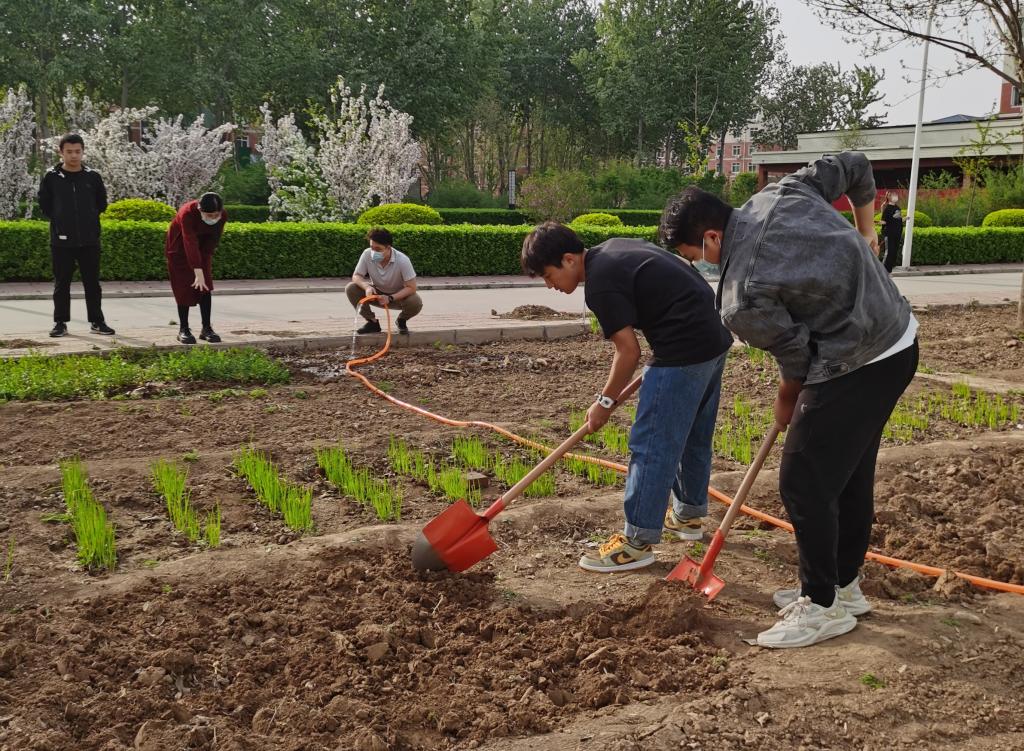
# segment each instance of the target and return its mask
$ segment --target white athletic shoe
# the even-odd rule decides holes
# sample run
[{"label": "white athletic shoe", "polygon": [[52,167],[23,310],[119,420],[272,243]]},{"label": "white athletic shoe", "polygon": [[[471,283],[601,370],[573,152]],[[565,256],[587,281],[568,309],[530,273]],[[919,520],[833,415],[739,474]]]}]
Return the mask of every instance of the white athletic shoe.
[{"label": "white athletic shoe", "polygon": [[781,620],[767,630],[757,634],[757,645],[770,648],[796,648],[808,646],[849,632],[858,625],[856,618],[846,611],[840,603],[837,595],[830,607],[826,608],[812,602],[808,596],[799,597],[780,611]]},{"label": "white athletic shoe", "polygon": [[[854,616],[860,616],[871,612],[872,607],[863,594],[859,586],[860,576],[857,576],[849,585],[837,588],[839,601],[847,612]],[[801,590],[797,589],[784,589],[776,591],[773,596],[773,603],[780,608],[784,608],[794,602],[799,598]]]}]

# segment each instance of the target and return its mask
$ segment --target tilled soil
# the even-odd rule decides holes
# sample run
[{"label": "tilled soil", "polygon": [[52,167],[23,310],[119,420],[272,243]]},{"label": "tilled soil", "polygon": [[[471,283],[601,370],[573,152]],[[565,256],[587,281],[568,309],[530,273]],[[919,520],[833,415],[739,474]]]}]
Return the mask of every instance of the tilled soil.
[{"label": "tilled soil", "polygon": [[[224,384],[191,387],[175,398],[0,405],[0,751],[28,749],[677,749],[1007,749],[1024,747],[1024,723],[1013,699],[1023,690],[1024,597],[987,594],[950,575],[939,579],[868,563],[864,588],[878,606],[850,635],[804,650],[765,652],[742,642],[772,623],[771,591],[794,583],[796,554],[791,535],[743,517],[715,566],[728,587],[710,606],[685,586],[661,581],[684,553],[700,559],[703,549],[671,541],[659,546],[656,566],[607,579],[578,569],[576,558],[621,524],[621,487],[597,486],[558,470],[556,498],[521,499],[491,524],[500,551],[465,575],[414,574],[407,547],[422,525],[446,507],[442,498],[392,473],[385,458],[389,435],[443,458],[460,432],[388,405],[342,373],[347,351],[291,356],[293,384],[254,392],[218,393]],[[879,461],[873,548],[888,555],[1003,581],[1024,583],[1024,530],[1021,525],[1024,432],[1011,423],[983,430],[936,419],[907,445],[887,442]],[[395,396],[452,417],[493,422],[553,444],[567,435],[569,410],[584,409],[605,378],[611,348],[594,336],[552,345],[539,342],[397,350],[362,371]],[[75,455],[86,461],[92,487],[118,529],[118,569],[111,575],[93,576],[77,569],[66,525],[45,520],[63,510],[56,459]],[[1003,347],[993,367],[976,373],[1012,381],[1020,347],[1005,346],[1006,309],[972,309],[920,313],[923,360],[937,370],[954,369],[963,347]],[[300,539],[263,508],[230,469],[233,453],[250,441],[269,452],[288,478],[313,486],[315,534]],[[372,512],[339,495],[316,471],[313,448],[340,442],[355,462],[404,487],[403,523],[379,527]],[[210,552],[175,535],[148,476],[159,457],[187,465],[194,504],[204,512],[218,503],[224,518],[222,547]],[[757,411],[771,408],[776,368],[736,350],[729,358],[720,422],[738,394]],[[773,458],[748,503],[781,517]],[[719,455],[713,486],[734,492],[743,465]],[[529,456],[485,430],[475,431],[493,450]],[[914,382],[914,394],[945,387]],[[589,452],[627,461],[591,445]],[[504,490],[493,483],[485,500]]]}]

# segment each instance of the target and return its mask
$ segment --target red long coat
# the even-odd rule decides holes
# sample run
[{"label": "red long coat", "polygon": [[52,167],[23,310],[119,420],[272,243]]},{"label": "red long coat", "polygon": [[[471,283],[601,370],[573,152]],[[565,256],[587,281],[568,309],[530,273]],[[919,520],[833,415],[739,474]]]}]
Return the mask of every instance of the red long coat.
[{"label": "red long coat", "polygon": [[208,288],[213,291],[212,256],[219,243],[227,217],[227,212],[222,210],[220,222],[214,225],[208,225],[202,220],[197,201],[193,200],[182,205],[168,229],[165,244],[165,252],[170,282],[177,305],[196,306],[202,293],[191,286],[195,279],[194,269],[202,268]]}]

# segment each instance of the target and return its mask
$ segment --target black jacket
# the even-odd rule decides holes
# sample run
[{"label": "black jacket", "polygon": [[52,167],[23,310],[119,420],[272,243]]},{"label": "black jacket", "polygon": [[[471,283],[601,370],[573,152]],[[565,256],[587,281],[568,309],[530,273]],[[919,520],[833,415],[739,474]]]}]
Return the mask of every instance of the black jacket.
[{"label": "black jacket", "polygon": [[66,172],[61,163],[44,173],[39,189],[38,199],[42,213],[50,220],[51,247],[65,247],[69,248],[96,245],[100,244],[100,214],[107,208],[107,193],[100,174],[84,166],[80,172]]},{"label": "black jacket", "polygon": [[886,203],[882,212],[882,220],[885,226],[884,228],[886,233],[898,233],[902,231],[903,227],[903,222],[902,213],[900,208],[897,204]]}]

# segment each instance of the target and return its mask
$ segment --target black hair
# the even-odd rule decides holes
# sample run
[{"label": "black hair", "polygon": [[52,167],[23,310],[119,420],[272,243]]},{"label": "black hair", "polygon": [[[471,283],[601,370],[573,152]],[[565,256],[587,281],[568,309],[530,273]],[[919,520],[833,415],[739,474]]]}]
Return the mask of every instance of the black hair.
[{"label": "black hair", "polygon": [[524,273],[533,276],[543,275],[546,266],[562,267],[562,256],[566,253],[582,254],[586,248],[573,230],[557,222],[549,221],[536,227],[524,240],[521,255],[521,267]]},{"label": "black hair", "polygon": [[59,142],[59,149],[61,152],[66,144],[76,144],[81,145],[84,151],[84,139],[80,134],[74,133],[63,135]]},{"label": "black hair", "polygon": [[206,213],[211,213],[220,212],[223,208],[223,201],[220,195],[214,192],[207,192],[202,195],[198,201],[200,211]]},{"label": "black hair", "polygon": [[695,186],[689,186],[668,202],[662,216],[659,229],[660,240],[666,247],[673,249],[682,244],[690,246],[700,246],[702,238],[707,230],[724,230],[727,224],[733,208],[716,196]]},{"label": "black hair", "polygon": [[387,246],[393,245],[393,235],[388,229],[381,227],[374,227],[368,231],[367,236],[368,240]]}]

